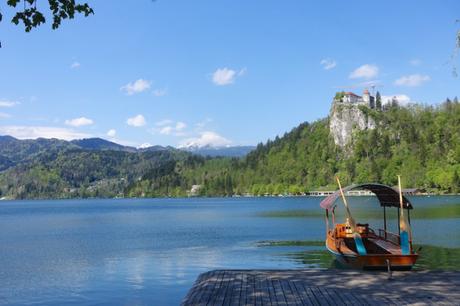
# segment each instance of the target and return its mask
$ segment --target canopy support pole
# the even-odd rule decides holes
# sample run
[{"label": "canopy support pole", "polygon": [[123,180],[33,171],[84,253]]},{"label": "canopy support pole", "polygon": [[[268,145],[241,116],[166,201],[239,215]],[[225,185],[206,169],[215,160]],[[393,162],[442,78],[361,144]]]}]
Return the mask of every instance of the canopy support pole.
[{"label": "canopy support pole", "polygon": [[386,206],[384,206],[384,237],[386,241],[387,238],[387,227],[386,212]]}]

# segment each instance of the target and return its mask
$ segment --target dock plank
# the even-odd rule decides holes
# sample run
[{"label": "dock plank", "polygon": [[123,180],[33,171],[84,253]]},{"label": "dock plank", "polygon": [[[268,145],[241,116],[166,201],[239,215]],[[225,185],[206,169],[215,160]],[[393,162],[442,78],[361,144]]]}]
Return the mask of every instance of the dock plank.
[{"label": "dock plank", "polygon": [[394,272],[392,280],[388,280],[387,273],[337,270],[313,270],[218,270],[204,273],[198,277],[195,283],[182,301],[182,305],[316,305],[440,305],[460,305],[460,271],[443,272],[439,271]]}]

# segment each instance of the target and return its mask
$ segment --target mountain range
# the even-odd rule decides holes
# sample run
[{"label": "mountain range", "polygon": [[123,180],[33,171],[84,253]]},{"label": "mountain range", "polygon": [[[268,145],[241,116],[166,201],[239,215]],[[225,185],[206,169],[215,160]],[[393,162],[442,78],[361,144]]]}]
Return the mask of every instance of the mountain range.
[{"label": "mountain range", "polygon": [[[0,136],[0,198],[22,199],[100,197],[152,197],[197,195],[208,196],[300,194],[319,188],[335,190],[334,176],[339,176],[344,184],[375,182],[394,185],[398,174],[402,174],[404,187],[417,187],[436,192],[455,193],[460,192],[460,103],[454,98],[436,106],[409,105],[405,107],[394,105],[384,110],[376,110],[361,106],[354,108],[334,103],[329,116],[311,123],[305,122],[280,137],[259,144],[255,147],[221,148],[190,148],[186,150],[159,146],[137,149],[97,138],[69,141],[53,139],[19,140],[10,136]],[[335,141],[338,135],[347,139],[347,143],[338,145]],[[372,124],[356,124],[355,119]]]},{"label": "mountain range", "polygon": [[30,160],[44,152],[55,150],[63,150],[76,149],[98,151],[117,151],[134,153],[147,152],[168,151],[181,150],[199,155],[215,157],[219,156],[224,157],[241,157],[245,155],[255,148],[254,146],[239,146],[217,147],[207,145],[202,147],[196,146],[177,149],[170,146],[163,146],[157,145],[144,148],[138,148],[122,145],[100,138],[91,138],[68,141],[56,139],[46,139],[44,138],[20,140],[8,135],[4,136],[0,136],[0,171],[5,170],[19,163]]}]

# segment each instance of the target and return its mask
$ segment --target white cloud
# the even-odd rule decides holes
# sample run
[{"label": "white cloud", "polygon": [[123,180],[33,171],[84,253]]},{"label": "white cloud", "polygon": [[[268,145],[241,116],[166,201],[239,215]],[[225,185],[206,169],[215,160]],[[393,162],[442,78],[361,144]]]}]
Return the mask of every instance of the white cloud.
[{"label": "white cloud", "polygon": [[214,120],[210,118],[206,118],[206,119],[200,122],[195,124],[195,125],[198,130],[202,130],[204,128],[210,123]]},{"label": "white cloud", "polygon": [[337,64],[335,60],[329,58],[325,58],[320,61],[320,65],[322,65],[324,70],[329,70],[335,67],[336,67]]},{"label": "white cloud", "polygon": [[116,136],[116,131],[115,129],[111,129],[107,132],[107,136],[112,137],[112,138]]},{"label": "white cloud", "polygon": [[173,121],[168,119],[164,119],[164,120],[159,121],[155,123],[155,125],[160,126],[169,125],[173,123]]},{"label": "white cloud", "polygon": [[173,132],[173,128],[170,126],[166,126],[162,127],[159,131],[159,133],[165,135],[169,135]]},{"label": "white cloud", "polygon": [[175,126],[176,131],[181,131],[188,126],[183,122],[180,122],[180,121],[176,123],[176,128]]},{"label": "white cloud", "polygon": [[65,124],[70,126],[77,127],[89,125],[91,125],[95,122],[94,121],[85,117],[79,117],[81,118],[76,118],[68,120],[65,120]]},{"label": "white cloud", "polygon": [[393,95],[383,96],[381,97],[382,101],[382,104],[386,104],[391,103],[392,99],[396,99],[400,105],[406,105],[412,102],[409,96],[408,96],[404,94],[397,94]]},{"label": "white cloud", "polygon": [[11,117],[11,115],[9,114],[0,112],[0,119],[6,119]]},{"label": "white cloud", "polygon": [[227,146],[231,144],[231,141],[216,133],[211,131],[207,131],[200,133],[200,137],[191,138],[183,140],[180,144],[179,147],[197,147],[212,146],[216,147]]},{"label": "white cloud", "polygon": [[72,69],[76,69],[80,68],[81,64],[79,62],[76,61],[74,62],[70,65],[71,70]]},{"label": "white cloud", "polygon": [[395,81],[394,84],[398,86],[403,86],[414,87],[419,86],[428,81],[431,79],[428,75],[415,74],[411,74],[413,75],[403,76]]},{"label": "white cloud", "polygon": [[145,143],[143,143],[136,148],[140,149],[144,149],[152,146],[153,145],[147,142]]},{"label": "white cloud", "polygon": [[54,127],[44,126],[0,126],[0,134],[5,135],[10,135],[19,139],[25,139],[48,138],[54,138],[66,140],[88,138],[93,135],[78,132],[65,128]]},{"label": "white cloud", "polygon": [[376,65],[366,64],[359,67],[352,72],[349,76],[349,78],[353,79],[360,78],[369,79],[373,78],[377,76],[379,72],[379,68]]},{"label": "white cloud", "polygon": [[120,90],[125,92],[127,95],[131,95],[142,92],[148,90],[151,86],[151,82],[143,79],[139,79],[137,80],[129,83],[121,87]]},{"label": "white cloud", "polygon": [[7,100],[0,100],[0,107],[13,107],[20,104],[20,102]]},{"label": "white cloud", "polygon": [[419,59],[414,58],[416,59],[412,59],[408,62],[413,66],[419,66],[421,64],[421,60]]},{"label": "white cloud", "polygon": [[225,68],[220,68],[215,71],[212,75],[212,80],[214,84],[220,86],[229,85],[234,83],[237,76],[241,76],[245,74],[247,70],[245,67],[238,72],[234,70],[224,67]]},{"label": "white cloud", "polygon": [[174,122],[174,121],[167,119],[154,123],[157,127],[158,128],[153,128],[149,130],[150,133],[155,134],[160,133],[158,134],[166,135],[183,136],[186,134],[184,130],[187,126],[187,124],[181,121]]},{"label": "white cloud", "polygon": [[153,94],[157,97],[159,97],[167,95],[167,89],[165,88],[161,89],[155,89],[153,92]]},{"label": "white cloud", "polygon": [[146,123],[146,121],[143,115],[139,114],[135,116],[127,119],[126,123],[131,126],[138,127],[144,126]]}]

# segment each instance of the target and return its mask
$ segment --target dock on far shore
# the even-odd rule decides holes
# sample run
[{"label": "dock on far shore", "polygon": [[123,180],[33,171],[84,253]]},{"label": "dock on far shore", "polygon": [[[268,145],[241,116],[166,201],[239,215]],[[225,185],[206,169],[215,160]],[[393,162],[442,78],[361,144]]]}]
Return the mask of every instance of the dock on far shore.
[{"label": "dock on far shore", "polygon": [[390,280],[386,272],[375,272],[340,270],[304,269],[306,270],[216,270],[201,274],[182,302],[182,305],[460,305],[460,271],[420,271],[394,272]]}]

